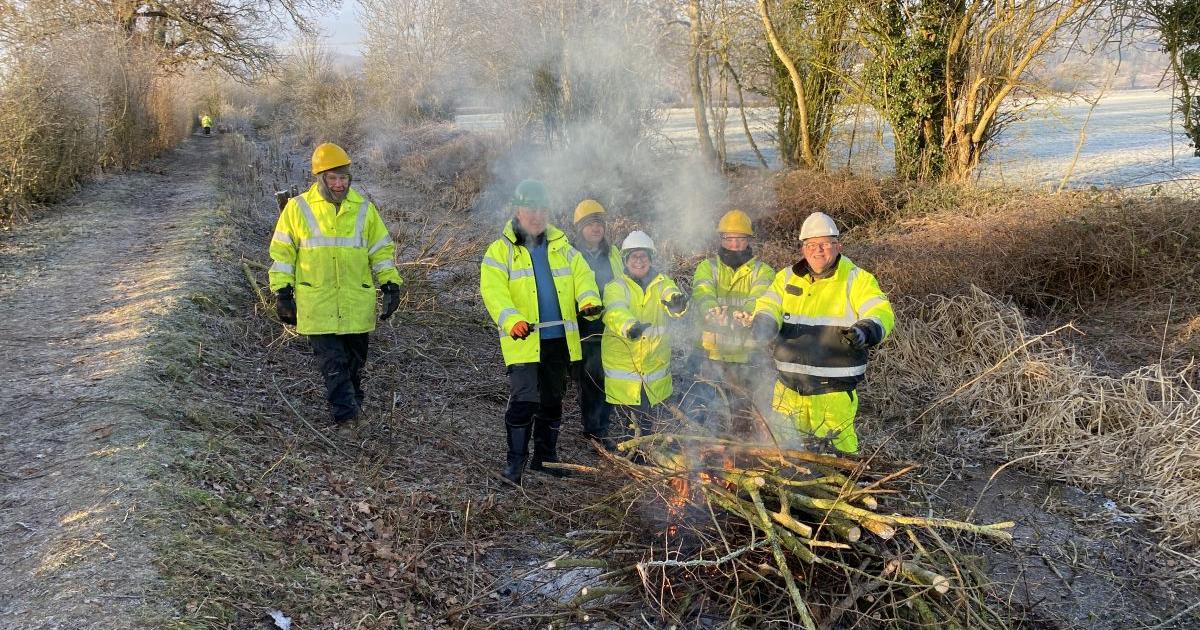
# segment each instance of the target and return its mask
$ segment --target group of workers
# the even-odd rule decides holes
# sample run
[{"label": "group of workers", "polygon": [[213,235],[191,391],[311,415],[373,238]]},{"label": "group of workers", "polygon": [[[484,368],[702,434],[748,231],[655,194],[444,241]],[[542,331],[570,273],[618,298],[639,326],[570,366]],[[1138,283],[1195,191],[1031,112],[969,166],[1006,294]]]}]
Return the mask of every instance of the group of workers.
[{"label": "group of workers", "polygon": [[[894,325],[894,312],[874,277],[843,255],[837,226],[831,217],[816,211],[805,220],[800,231],[802,258],[779,272],[754,256],[752,220],[741,210],[727,211],[717,224],[718,253],[701,261],[694,272],[690,299],[661,268],[658,249],[649,234],[635,229],[617,247],[610,242],[605,208],[592,198],[581,201],[574,210],[572,236],[547,222],[551,204],[544,184],[528,179],[517,186],[510,202],[512,217],[484,253],[480,267],[480,293],[496,330],[507,371],[509,394],[504,416],[508,454],[502,476],[519,485],[524,468],[562,477],[567,471],[546,464],[558,462],[557,447],[569,374],[577,380],[583,433],[600,447],[613,450],[615,437],[654,431],[661,408],[674,395],[668,323],[689,316],[695,324],[695,348],[687,363],[690,382],[678,409],[689,419],[711,426],[718,399],[726,401],[732,434],[753,440],[782,426],[799,435],[825,440],[844,454],[859,451],[854,421],[858,406],[857,386],[866,372],[869,349],[884,341]],[[363,399],[360,374],[367,356],[367,334],[375,327],[375,279],[381,284],[384,320],[398,308],[401,281],[393,260],[394,245],[374,205],[350,187],[349,156],[334,144],[322,144],[313,153],[312,170],[317,180],[307,191],[289,200],[281,213],[271,243],[270,285],[277,297],[277,315],[309,338],[326,384],[327,397],[337,426],[353,426],[360,416]],[[781,425],[759,427],[751,400],[763,373],[774,377],[771,408]],[[615,410],[620,428],[609,426]]]}]

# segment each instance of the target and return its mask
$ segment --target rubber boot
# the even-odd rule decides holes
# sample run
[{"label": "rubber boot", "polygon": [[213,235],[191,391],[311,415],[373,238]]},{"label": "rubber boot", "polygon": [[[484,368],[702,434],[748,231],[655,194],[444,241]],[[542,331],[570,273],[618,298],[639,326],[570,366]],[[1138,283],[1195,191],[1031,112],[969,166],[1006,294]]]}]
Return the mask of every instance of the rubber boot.
[{"label": "rubber boot", "polygon": [[518,426],[506,424],[507,442],[507,453],[506,466],[502,474],[505,478],[515,484],[520,485],[523,471],[526,462],[531,429],[530,425]]},{"label": "rubber boot", "polygon": [[570,476],[568,471],[556,468],[546,468],[543,463],[559,463],[556,450],[557,441],[561,425],[561,418],[552,420],[537,414],[534,418],[533,434],[534,450],[529,469],[539,472],[561,478]]}]

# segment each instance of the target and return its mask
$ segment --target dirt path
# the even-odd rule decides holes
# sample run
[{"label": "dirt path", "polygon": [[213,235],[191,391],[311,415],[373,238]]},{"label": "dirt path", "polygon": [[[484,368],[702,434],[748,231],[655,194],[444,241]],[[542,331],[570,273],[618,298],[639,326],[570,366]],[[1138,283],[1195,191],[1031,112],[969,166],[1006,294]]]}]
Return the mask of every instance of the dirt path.
[{"label": "dirt path", "polygon": [[149,624],[165,604],[150,595],[158,579],[149,545],[147,516],[155,504],[151,484],[166,460],[160,435],[173,404],[160,394],[148,352],[157,322],[187,295],[189,282],[203,274],[204,259],[192,255],[204,243],[199,221],[216,206],[210,175],[219,140],[194,138],[141,172],[107,178],[88,186],[73,199],[31,223],[0,235],[0,352],[0,500],[0,628],[124,628]]}]

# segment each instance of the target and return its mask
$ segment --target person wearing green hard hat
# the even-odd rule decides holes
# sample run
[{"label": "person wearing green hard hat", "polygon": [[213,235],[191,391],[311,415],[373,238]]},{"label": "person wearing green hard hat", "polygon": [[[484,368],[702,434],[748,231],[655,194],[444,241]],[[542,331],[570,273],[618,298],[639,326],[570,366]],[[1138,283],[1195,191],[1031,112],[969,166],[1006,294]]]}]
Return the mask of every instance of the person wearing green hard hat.
[{"label": "person wearing green hard hat", "polygon": [[509,380],[509,398],[504,416],[508,452],[503,477],[519,485],[528,456],[531,437],[534,446],[529,469],[560,477],[566,476],[565,471],[543,465],[558,462],[556,446],[562,418],[562,402],[570,363],[582,359],[579,318],[596,319],[604,312],[594,275],[584,258],[569,243],[564,232],[547,222],[550,203],[545,186],[537,180],[523,180],[516,188],[510,202],[513,215],[504,228],[501,236],[488,246],[480,265],[480,294],[496,328]]}]

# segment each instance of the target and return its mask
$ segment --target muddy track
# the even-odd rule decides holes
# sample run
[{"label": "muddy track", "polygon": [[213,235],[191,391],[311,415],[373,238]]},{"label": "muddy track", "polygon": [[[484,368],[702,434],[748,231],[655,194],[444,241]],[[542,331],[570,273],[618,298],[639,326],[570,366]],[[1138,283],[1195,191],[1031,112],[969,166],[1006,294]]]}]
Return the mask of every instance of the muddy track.
[{"label": "muddy track", "polygon": [[0,233],[0,408],[0,628],[124,628],[148,625],[164,613],[165,604],[153,595],[158,580],[150,544],[150,521],[156,503],[151,486],[166,460],[161,431],[174,407],[154,375],[149,353],[156,329],[188,293],[188,287],[206,272],[203,223],[217,205],[211,178],[220,140],[195,137],[140,172],[102,179],[31,223]]}]

